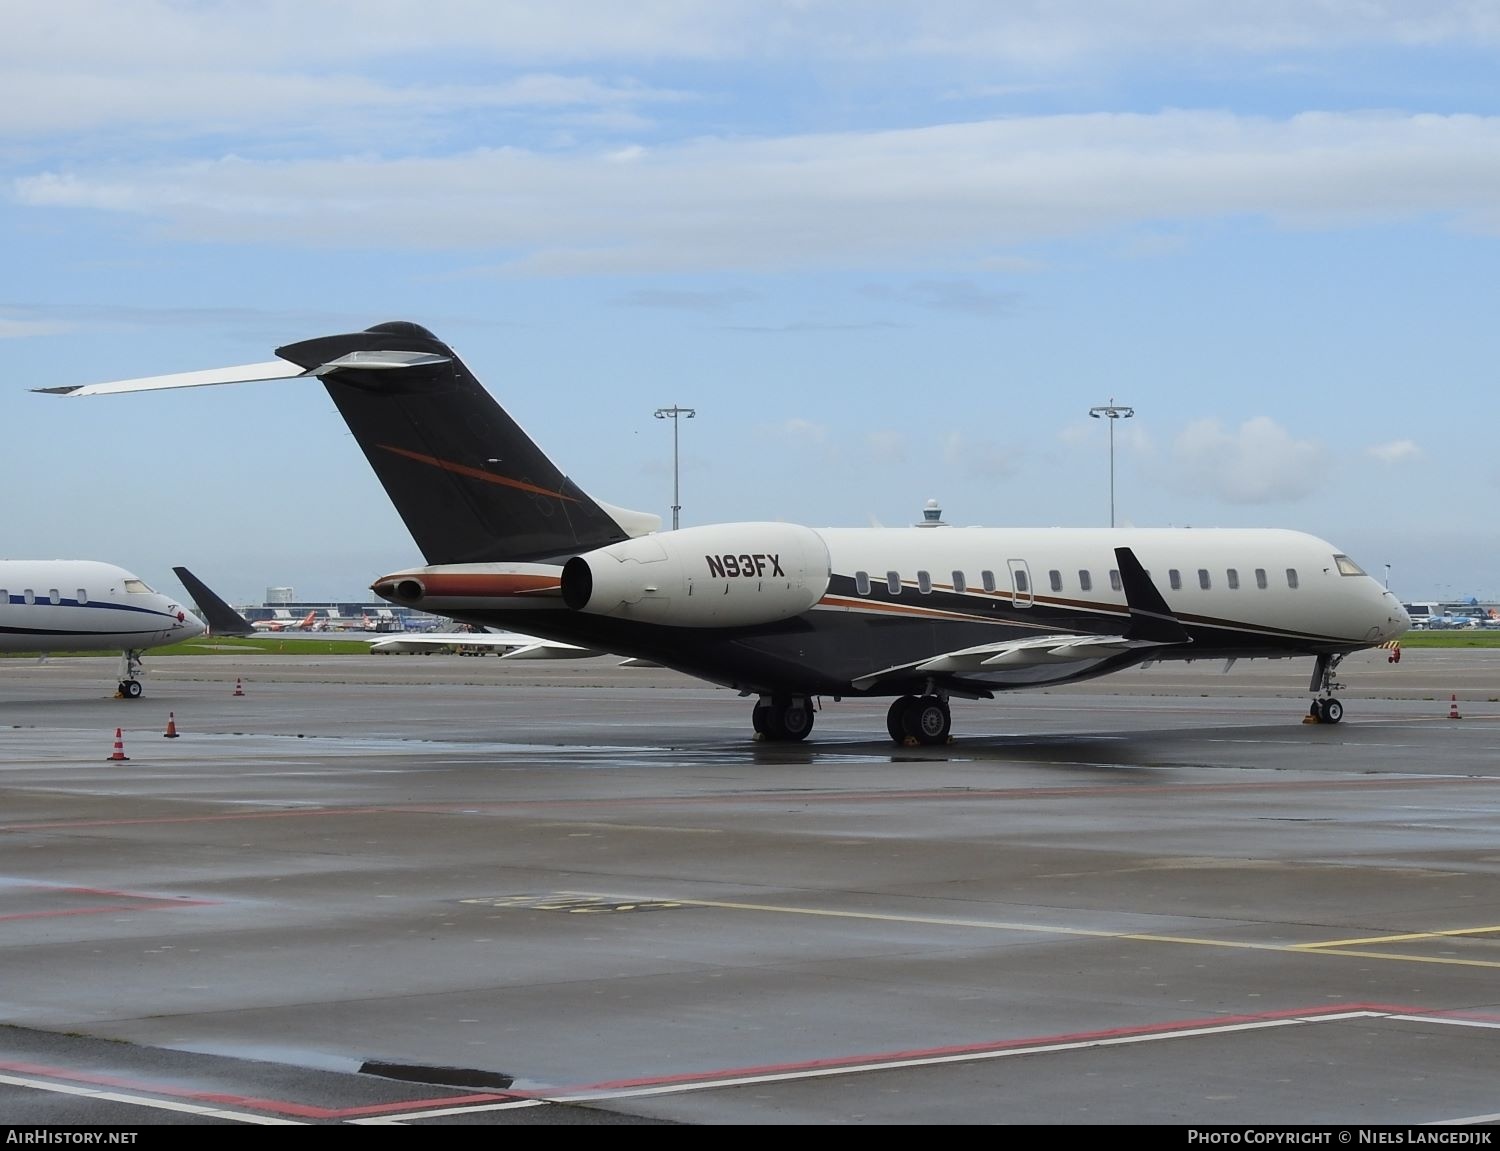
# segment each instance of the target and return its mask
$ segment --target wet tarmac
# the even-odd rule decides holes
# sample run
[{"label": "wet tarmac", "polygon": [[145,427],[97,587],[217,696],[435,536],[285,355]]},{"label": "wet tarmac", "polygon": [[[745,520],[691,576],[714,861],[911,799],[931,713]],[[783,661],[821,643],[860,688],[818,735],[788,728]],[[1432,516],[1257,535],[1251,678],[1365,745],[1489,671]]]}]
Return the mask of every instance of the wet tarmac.
[{"label": "wet tarmac", "polygon": [[510,664],[491,657],[318,655],[150,657],[144,697],[116,700],[114,659],[0,659],[0,1123],[138,1126],[162,1124],[1415,1125],[1485,1122],[1500,1105],[1500,651],[1408,651],[1397,665],[1375,651],[1345,661],[1342,724],[1304,724],[1311,660],[1143,668],[1085,685],[954,703],[954,743],[896,748],[885,735],[885,700],[825,702],[806,744],[753,743],[749,699],[666,672],[594,660]]}]

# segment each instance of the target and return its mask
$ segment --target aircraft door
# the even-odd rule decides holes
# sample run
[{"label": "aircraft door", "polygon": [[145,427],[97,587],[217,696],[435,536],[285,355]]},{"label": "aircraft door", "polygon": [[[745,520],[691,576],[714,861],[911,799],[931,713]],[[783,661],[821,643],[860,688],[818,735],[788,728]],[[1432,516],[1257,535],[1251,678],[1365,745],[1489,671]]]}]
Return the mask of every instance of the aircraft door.
[{"label": "aircraft door", "polygon": [[1034,603],[1031,579],[1027,563],[1023,560],[1011,559],[1008,563],[1010,574],[1013,605],[1018,608],[1030,608]]}]

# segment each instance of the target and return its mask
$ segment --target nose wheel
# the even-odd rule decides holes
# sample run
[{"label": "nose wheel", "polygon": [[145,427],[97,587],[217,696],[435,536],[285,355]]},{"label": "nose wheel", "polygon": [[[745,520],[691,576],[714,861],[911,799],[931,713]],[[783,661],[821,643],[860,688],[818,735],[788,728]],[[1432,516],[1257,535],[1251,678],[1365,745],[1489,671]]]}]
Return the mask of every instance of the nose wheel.
[{"label": "nose wheel", "polygon": [[1345,685],[1336,682],[1335,675],[1336,668],[1343,659],[1343,655],[1320,654],[1316,660],[1309,691],[1320,693],[1320,697],[1311,702],[1305,723],[1317,723],[1336,724],[1342,720],[1344,713],[1343,704],[1331,693]]}]

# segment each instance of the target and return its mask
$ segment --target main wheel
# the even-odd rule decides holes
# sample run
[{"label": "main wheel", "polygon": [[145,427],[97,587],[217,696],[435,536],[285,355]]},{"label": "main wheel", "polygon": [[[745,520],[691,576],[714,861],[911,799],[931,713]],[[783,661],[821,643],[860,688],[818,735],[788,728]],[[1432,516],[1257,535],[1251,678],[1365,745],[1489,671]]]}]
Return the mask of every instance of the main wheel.
[{"label": "main wheel", "polygon": [[887,719],[887,726],[890,737],[896,744],[904,744],[907,736],[904,717],[907,708],[915,703],[915,698],[910,696],[902,696],[895,699],[888,710]]},{"label": "main wheel", "polygon": [[904,713],[903,720],[906,733],[924,745],[935,745],[945,743],[951,730],[951,714],[947,703],[938,696],[929,695],[916,699]]},{"label": "main wheel", "polygon": [[780,708],[778,718],[783,740],[800,741],[805,739],[812,729],[814,721],[814,712],[805,700]]}]

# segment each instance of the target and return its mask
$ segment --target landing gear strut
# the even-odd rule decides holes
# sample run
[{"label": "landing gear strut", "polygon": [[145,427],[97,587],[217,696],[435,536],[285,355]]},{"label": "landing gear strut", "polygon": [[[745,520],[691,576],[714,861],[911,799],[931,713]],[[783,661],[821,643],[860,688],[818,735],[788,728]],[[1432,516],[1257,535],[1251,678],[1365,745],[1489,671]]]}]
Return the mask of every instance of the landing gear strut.
[{"label": "landing gear strut", "polygon": [[1336,682],[1335,671],[1344,658],[1343,654],[1325,654],[1317,655],[1309,690],[1321,696],[1311,702],[1308,715],[1303,722],[1336,724],[1342,720],[1344,712],[1343,704],[1331,694],[1346,685]]},{"label": "landing gear strut", "polygon": [[899,697],[892,703],[887,716],[888,733],[893,741],[904,746],[947,744],[951,731],[951,713],[947,699],[939,694],[927,694],[922,696],[908,695]]},{"label": "landing gear strut", "polygon": [[116,698],[137,699],[142,695],[143,688],[137,677],[141,674],[142,668],[140,651],[128,650],[123,652],[120,667],[121,678],[119,683]]},{"label": "landing gear strut", "polygon": [[809,696],[762,695],[752,711],[752,725],[758,739],[779,742],[796,742],[806,739],[813,726],[815,713]]}]

